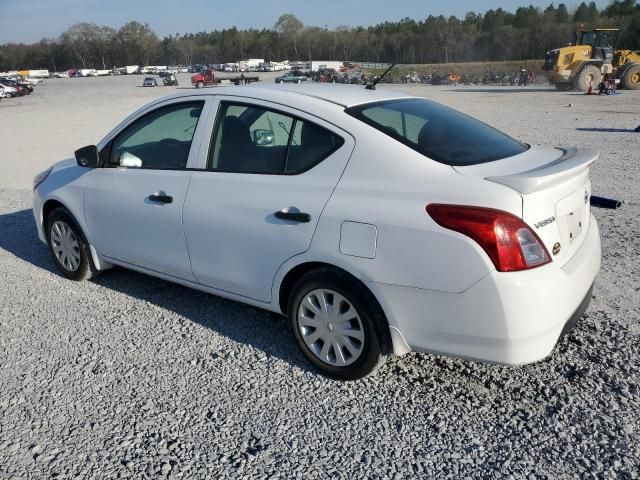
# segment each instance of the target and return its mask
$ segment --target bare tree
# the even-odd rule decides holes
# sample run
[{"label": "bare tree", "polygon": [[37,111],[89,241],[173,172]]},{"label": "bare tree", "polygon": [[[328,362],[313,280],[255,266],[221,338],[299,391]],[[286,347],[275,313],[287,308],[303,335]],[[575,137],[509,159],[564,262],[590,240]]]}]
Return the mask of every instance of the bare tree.
[{"label": "bare tree", "polygon": [[280,34],[284,38],[285,42],[293,45],[293,50],[296,61],[299,59],[298,48],[298,37],[304,26],[300,20],[292,14],[285,14],[280,16],[274,26],[274,30]]}]

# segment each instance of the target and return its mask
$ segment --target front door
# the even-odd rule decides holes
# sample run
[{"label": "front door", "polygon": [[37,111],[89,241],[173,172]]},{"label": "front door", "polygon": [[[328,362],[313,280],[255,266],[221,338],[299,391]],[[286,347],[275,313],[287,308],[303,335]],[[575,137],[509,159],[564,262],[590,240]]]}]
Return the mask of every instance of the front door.
[{"label": "front door", "polygon": [[185,204],[183,222],[194,275],[199,282],[214,288],[266,302],[270,301],[272,282],[279,267],[288,259],[308,249],[321,213],[342,173],[354,146],[353,138],[337,128],[305,114],[281,106],[275,107],[260,101],[242,102],[223,99],[218,106],[218,114],[207,159],[206,170],[193,172]]},{"label": "front door", "polygon": [[196,161],[197,153],[191,144],[198,145],[198,121],[204,105],[202,100],[180,100],[152,109],[124,128],[101,152],[101,157],[106,157],[106,165],[89,173],[84,188],[84,207],[91,242],[104,257],[180,278],[194,280],[182,228],[182,208],[192,172],[186,168]]}]

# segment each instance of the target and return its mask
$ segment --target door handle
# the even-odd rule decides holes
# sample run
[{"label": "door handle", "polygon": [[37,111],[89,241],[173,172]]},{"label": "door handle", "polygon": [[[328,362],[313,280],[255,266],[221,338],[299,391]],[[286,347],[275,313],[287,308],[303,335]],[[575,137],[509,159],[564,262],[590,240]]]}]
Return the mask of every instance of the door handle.
[{"label": "door handle", "polygon": [[169,204],[173,202],[173,197],[163,194],[157,193],[153,193],[155,194],[151,194],[148,198],[150,201],[158,203]]},{"label": "door handle", "polygon": [[275,217],[279,219],[292,221],[302,223],[306,223],[310,222],[311,218],[310,214],[300,212],[279,211],[275,212]]}]

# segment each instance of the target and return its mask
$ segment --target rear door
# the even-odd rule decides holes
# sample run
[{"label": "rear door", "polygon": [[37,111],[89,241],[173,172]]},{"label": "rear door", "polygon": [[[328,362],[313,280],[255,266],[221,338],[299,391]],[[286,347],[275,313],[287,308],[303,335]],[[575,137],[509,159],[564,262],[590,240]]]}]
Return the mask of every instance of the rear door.
[{"label": "rear door", "polygon": [[270,301],[272,282],[279,267],[288,259],[308,249],[321,213],[341,175],[354,148],[354,140],[347,133],[311,115],[282,106],[256,100],[219,97],[216,120],[211,122],[211,142],[208,153],[201,160],[204,171],[193,172],[185,203],[183,222],[194,275],[199,283],[218,289],[266,302]]}]

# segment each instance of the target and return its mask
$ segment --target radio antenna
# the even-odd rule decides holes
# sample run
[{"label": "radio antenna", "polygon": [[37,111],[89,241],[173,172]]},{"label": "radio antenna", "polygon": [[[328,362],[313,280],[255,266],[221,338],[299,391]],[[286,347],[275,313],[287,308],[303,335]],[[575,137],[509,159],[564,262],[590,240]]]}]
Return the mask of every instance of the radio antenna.
[{"label": "radio antenna", "polygon": [[389,71],[395,66],[394,62],[381,76],[377,78],[371,83],[366,85],[365,89],[371,90],[375,90],[376,88],[377,83],[379,83],[382,78],[386,76]]}]

